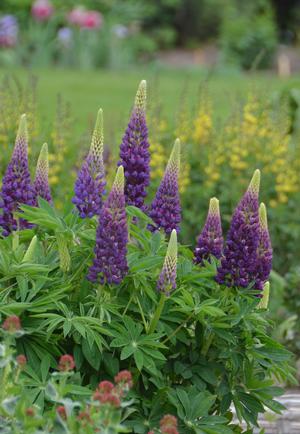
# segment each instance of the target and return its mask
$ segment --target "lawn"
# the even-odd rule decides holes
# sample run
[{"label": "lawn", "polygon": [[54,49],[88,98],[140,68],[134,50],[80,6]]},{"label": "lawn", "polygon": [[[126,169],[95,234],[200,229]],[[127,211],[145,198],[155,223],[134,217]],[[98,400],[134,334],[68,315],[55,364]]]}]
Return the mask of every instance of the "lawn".
[{"label": "lawn", "polygon": [[[266,95],[277,92],[287,87],[300,87],[300,75],[289,79],[282,79],[268,73],[255,73],[248,75],[235,72],[212,72],[208,73],[200,69],[174,70],[153,67],[145,69],[139,69],[132,71],[118,71],[114,72],[105,70],[89,71],[60,70],[56,69],[32,71],[39,78],[38,94],[40,111],[42,116],[48,119],[53,118],[57,93],[61,93],[65,99],[70,102],[75,123],[76,132],[80,133],[86,128],[88,120],[93,118],[98,108],[102,107],[110,128],[114,128],[116,134],[120,133],[114,124],[121,122],[121,129],[124,127],[131,107],[138,83],[142,79],[147,79],[149,84],[149,96],[158,95],[166,115],[172,120],[176,115],[184,90],[187,95],[186,101],[191,107],[195,107],[201,86],[207,85],[211,96],[215,104],[215,112],[219,116],[225,116],[236,102],[238,97],[246,96],[249,91],[253,90],[266,93]],[[1,75],[13,73],[23,81],[29,75],[27,70],[11,70],[5,71],[1,69]]]}]

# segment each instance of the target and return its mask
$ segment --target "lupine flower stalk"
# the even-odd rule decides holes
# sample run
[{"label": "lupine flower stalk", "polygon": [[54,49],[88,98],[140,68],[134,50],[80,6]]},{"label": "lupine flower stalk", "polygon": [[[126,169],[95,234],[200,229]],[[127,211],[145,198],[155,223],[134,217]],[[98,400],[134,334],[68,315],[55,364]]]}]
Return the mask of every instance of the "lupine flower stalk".
[{"label": "lupine flower stalk", "polygon": [[203,265],[205,260],[209,260],[211,256],[213,256],[218,259],[220,259],[222,255],[223,247],[223,239],[221,222],[219,206],[219,201],[215,198],[210,199],[209,209],[206,221],[202,231],[198,237],[196,247],[194,253],[194,262],[197,264]]},{"label": "lupine flower stalk", "polygon": [[95,257],[92,265],[89,270],[88,279],[93,282],[97,282],[99,278],[101,283],[120,284],[127,273],[128,269],[126,256],[127,252],[128,232],[125,207],[124,184],[124,171],[123,166],[119,166],[112,188],[101,210],[99,218],[99,223],[96,235]]},{"label": "lupine flower stalk", "polygon": [[178,181],[180,169],[180,140],[176,139],[175,143],[166,168],[164,176],[156,193],[156,195],[152,203],[150,212],[149,214],[155,224],[150,226],[149,229],[153,231],[157,230],[161,228],[168,234],[170,234],[174,228],[178,233],[180,230],[181,212],[179,190],[178,185]]},{"label": "lupine flower stalk", "polygon": [[170,238],[164,262],[159,278],[157,282],[157,288],[161,295],[149,327],[149,333],[153,333],[156,328],[163,310],[166,299],[170,295],[171,291],[176,289],[177,263],[178,250],[177,241],[177,233],[175,229],[173,229]]},{"label": "lupine flower stalk", "polygon": [[100,108],[97,118],[92,138],[91,146],[89,152],[80,169],[78,175],[75,185],[75,195],[72,201],[76,206],[82,218],[90,218],[95,215],[99,215],[102,205],[102,195],[104,194],[105,184],[105,174],[103,158],[103,112]]},{"label": "lupine flower stalk", "polygon": [[173,229],[171,235],[169,242],[167,251],[162,270],[157,283],[157,287],[159,291],[165,293],[167,296],[172,290],[176,289],[176,283],[177,261],[178,248],[177,245],[177,233],[175,229]]},{"label": "lupine flower stalk", "polygon": [[19,205],[24,204],[34,206],[35,202],[35,196],[34,189],[31,183],[30,174],[28,164],[28,132],[27,127],[26,116],[24,113],[21,117],[12,157],[10,162],[7,167],[3,180],[1,195],[1,200],[0,207],[2,210],[2,214],[0,217],[0,225],[2,228],[2,235],[7,236],[13,231],[30,227],[29,223],[22,219],[16,220],[13,214],[19,211]]},{"label": "lupine flower stalk", "polygon": [[48,144],[44,143],[41,150],[38,160],[36,169],[36,173],[34,182],[34,186],[36,198],[40,197],[52,204],[51,190],[50,192],[48,177],[49,168],[48,157]]},{"label": "lupine flower stalk", "polygon": [[272,267],[272,250],[270,237],[268,229],[267,216],[267,212],[264,203],[261,203],[259,209],[259,240],[257,252],[257,267],[256,272],[257,272],[255,288],[259,290],[262,290],[266,281],[268,280]]},{"label": "lupine flower stalk", "polygon": [[221,263],[216,278],[217,282],[229,286],[235,286],[246,287],[255,282],[257,267],[257,251],[259,243],[259,204],[258,200],[260,181],[260,171],[256,170],[254,174],[247,190],[237,207],[233,215]]},{"label": "lupine flower stalk", "polygon": [[137,92],[135,101],[130,120],[122,140],[120,148],[120,156],[119,165],[124,166],[125,184],[125,192],[126,204],[135,206],[145,210],[144,201],[146,194],[146,190],[150,181],[150,157],[148,135],[148,130],[146,122],[146,82],[144,79],[140,84]]}]

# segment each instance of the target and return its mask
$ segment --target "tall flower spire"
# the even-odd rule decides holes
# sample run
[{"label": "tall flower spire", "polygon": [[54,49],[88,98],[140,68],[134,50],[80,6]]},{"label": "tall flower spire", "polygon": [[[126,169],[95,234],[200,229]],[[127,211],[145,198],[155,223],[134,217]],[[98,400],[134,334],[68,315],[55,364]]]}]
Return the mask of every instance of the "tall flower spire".
[{"label": "tall flower spire", "polygon": [[266,208],[264,203],[261,203],[259,209],[259,240],[257,252],[257,266],[256,270],[257,274],[255,288],[259,290],[263,290],[264,285],[267,281],[269,277],[272,267],[272,250],[270,237],[268,229],[267,217],[267,213]]},{"label": "tall flower spire", "polygon": [[89,152],[82,165],[79,171],[75,185],[75,195],[72,201],[76,206],[82,218],[91,217],[95,215],[99,215],[102,205],[102,197],[106,183],[105,182],[105,173],[103,159],[103,110],[99,109]]},{"label": "tall flower spire", "polygon": [[178,185],[178,181],[180,169],[180,140],[176,139],[175,143],[166,168],[164,176],[157,191],[156,195],[151,206],[151,209],[149,214],[156,226],[150,225],[150,230],[154,231],[158,229],[163,228],[166,233],[170,234],[174,228],[178,233],[180,229],[179,225],[181,220],[181,214],[180,199]]},{"label": "tall flower spire", "polygon": [[254,174],[247,190],[237,207],[233,215],[230,228],[228,234],[223,256],[216,278],[217,282],[230,286],[236,286],[247,287],[255,281],[256,270],[257,266],[257,251],[259,243],[259,204],[258,200],[260,181],[260,171],[256,170]]},{"label": "tall flower spire", "polygon": [[36,169],[36,173],[34,182],[34,186],[36,198],[40,197],[44,199],[50,203],[52,203],[51,191],[50,190],[48,178],[49,167],[48,158],[48,147],[47,143],[44,143],[41,149],[37,163]]},{"label": "tall flower spire", "polygon": [[130,120],[122,140],[120,148],[120,156],[119,165],[124,166],[125,182],[125,192],[126,204],[133,205],[145,210],[144,201],[146,194],[146,190],[150,181],[150,157],[148,135],[148,130],[146,122],[146,82],[144,79],[140,84],[136,95],[135,102],[131,115]]},{"label": "tall flower spire", "polygon": [[221,222],[219,206],[219,201],[215,198],[210,199],[209,209],[206,221],[201,233],[199,235],[194,253],[194,262],[203,265],[203,260],[209,260],[211,255],[218,259],[221,258],[223,249],[223,239]]},{"label": "tall flower spire", "polygon": [[158,280],[157,285],[158,290],[168,296],[172,290],[176,289],[177,260],[178,251],[177,242],[177,233],[175,229],[173,229],[170,238],[164,262],[163,267]]},{"label": "tall flower spire", "polygon": [[2,228],[2,235],[7,236],[14,230],[18,228],[22,229],[30,227],[29,223],[20,218],[18,224],[14,217],[14,213],[17,212],[20,204],[24,204],[33,206],[35,202],[34,188],[31,184],[30,174],[28,164],[28,132],[27,127],[26,116],[24,113],[21,117],[12,157],[10,162],[7,167],[3,180],[1,195],[1,199],[0,208],[2,208],[2,214],[0,217],[0,225]]},{"label": "tall flower spire", "polygon": [[98,282],[98,276],[100,273],[100,282],[119,284],[127,273],[128,269],[126,256],[127,252],[128,232],[125,207],[124,186],[124,171],[122,166],[119,166],[112,188],[101,210],[99,218],[99,224],[97,230],[96,237],[95,256],[93,264],[89,270],[88,279],[94,282]]}]

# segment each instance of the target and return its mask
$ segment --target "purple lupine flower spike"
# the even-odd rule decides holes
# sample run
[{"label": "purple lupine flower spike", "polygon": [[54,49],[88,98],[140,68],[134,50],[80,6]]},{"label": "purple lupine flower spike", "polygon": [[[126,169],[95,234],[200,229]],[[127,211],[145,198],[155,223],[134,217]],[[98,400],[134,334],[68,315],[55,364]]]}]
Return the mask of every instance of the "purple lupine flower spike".
[{"label": "purple lupine flower spike", "polygon": [[27,228],[32,226],[29,223],[22,219],[18,221],[14,218],[14,213],[19,211],[19,205],[24,204],[34,206],[35,202],[35,198],[34,189],[31,183],[30,174],[28,164],[28,132],[27,127],[26,116],[24,113],[21,117],[12,157],[10,162],[7,167],[3,180],[1,194],[1,199],[0,208],[2,208],[2,214],[0,217],[0,225],[2,228],[2,235],[7,236],[14,230]]},{"label": "purple lupine flower spike", "polygon": [[216,277],[216,282],[230,286],[234,286],[247,287],[255,281],[257,265],[257,250],[259,242],[259,204],[258,200],[260,180],[260,171],[256,170],[246,192],[237,207],[233,215],[224,251],[224,255],[221,260],[221,264]]},{"label": "purple lupine flower spike", "polygon": [[272,268],[272,249],[270,237],[268,229],[267,216],[267,212],[264,203],[261,203],[259,209],[259,242],[257,252],[257,274],[255,288],[259,290],[263,290],[264,286],[268,279]]},{"label": "purple lupine flower spike", "polygon": [[176,289],[177,260],[178,251],[177,242],[177,233],[175,229],[173,229],[170,238],[162,270],[159,277],[157,284],[157,289],[166,295],[169,295],[172,290]]},{"label": "purple lupine flower spike", "polygon": [[223,239],[221,222],[219,206],[219,200],[213,197],[210,201],[209,209],[206,221],[202,231],[198,237],[196,247],[194,253],[194,262],[197,264],[203,265],[205,260],[209,260],[211,256],[213,256],[218,259],[220,259],[222,255],[223,249]]},{"label": "purple lupine flower spike", "polygon": [[102,205],[102,197],[104,193],[105,185],[105,174],[103,158],[103,114],[102,109],[99,109],[97,118],[89,152],[83,163],[81,168],[78,173],[77,179],[75,185],[75,195],[72,201],[76,206],[79,212],[80,217],[85,218],[90,218],[95,215],[99,215]]},{"label": "purple lupine flower spike", "polygon": [[176,139],[169,161],[166,168],[164,176],[161,182],[151,206],[151,209],[149,214],[155,224],[149,226],[150,231],[154,231],[163,228],[166,234],[170,234],[174,228],[178,233],[180,230],[181,212],[179,191],[178,186],[178,182],[180,167],[180,140]]},{"label": "purple lupine flower spike", "polygon": [[125,181],[125,192],[126,204],[135,206],[145,210],[144,201],[146,194],[146,190],[150,181],[150,157],[148,135],[148,131],[146,121],[146,82],[144,79],[140,84],[137,92],[135,101],[130,120],[122,140],[120,148],[120,159],[118,164],[124,166]]},{"label": "purple lupine flower spike", "polygon": [[124,170],[121,165],[117,171],[116,177],[111,190],[101,210],[99,218],[99,224],[97,230],[96,237],[95,256],[93,264],[89,269],[88,279],[93,282],[97,282],[99,275],[101,283],[117,284],[121,283],[128,271],[127,261],[126,256],[127,252],[128,232],[125,207],[124,184]]},{"label": "purple lupine flower spike", "polygon": [[36,201],[40,197],[52,204],[52,200],[50,188],[48,178],[49,167],[48,158],[48,147],[47,143],[44,143],[41,150],[38,160],[36,169],[36,173],[34,182],[34,186],[36,197]]}]

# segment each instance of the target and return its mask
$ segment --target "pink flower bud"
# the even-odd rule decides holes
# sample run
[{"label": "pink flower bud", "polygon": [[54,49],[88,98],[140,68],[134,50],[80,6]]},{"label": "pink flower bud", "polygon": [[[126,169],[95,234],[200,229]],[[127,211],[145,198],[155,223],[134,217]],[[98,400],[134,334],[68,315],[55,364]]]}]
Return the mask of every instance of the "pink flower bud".
[{"label": "pink flower bud", "polygon": [[50,1],[48,0],[37,0],[33,3],[31,11],[33,17],[38,21],[46,21],[53,15],[54,9]]}]

